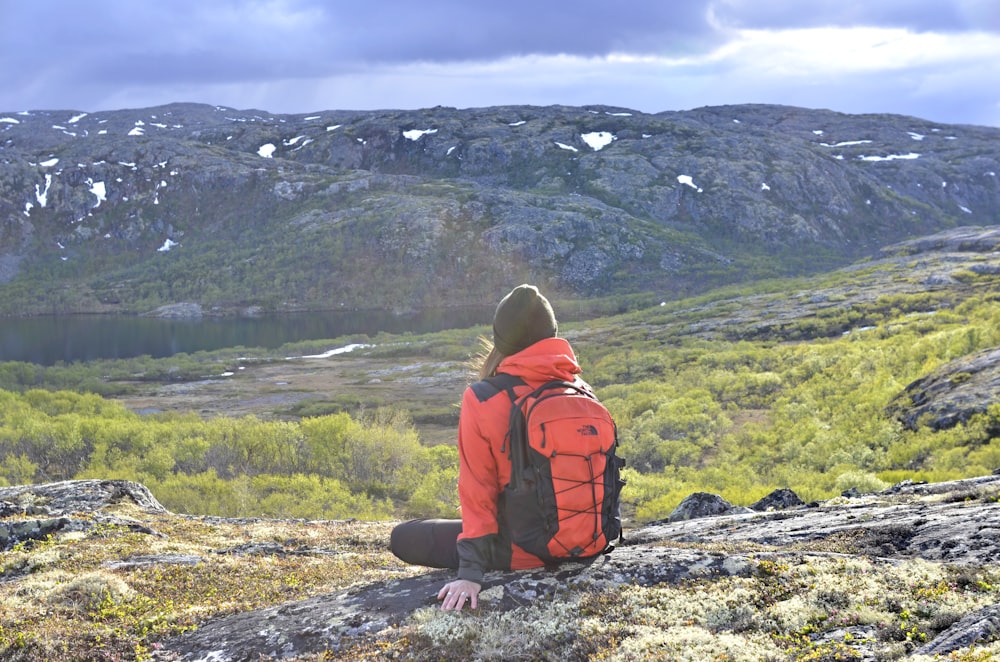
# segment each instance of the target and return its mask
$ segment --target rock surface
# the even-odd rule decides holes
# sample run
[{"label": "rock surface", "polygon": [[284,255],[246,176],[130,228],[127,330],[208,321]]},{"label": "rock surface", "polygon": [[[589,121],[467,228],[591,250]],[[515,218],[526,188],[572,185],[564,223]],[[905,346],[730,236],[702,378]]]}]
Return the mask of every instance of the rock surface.
[{"label": "rock surface", "polygon": [[[49,536],[65,532],[86,530],[99,523],[122,525],[133,530],[151,534],[156,533],[136,520],[102,514],[101,510],[111,505],[126,502],[146,513],[167,513],[165,509],[145,487],[132,481],[116,480],[79,480],[35,485],[0,487],[0,518],[23,514],[29,518],[0,522],[0,551],[5,551],[18,543],[30,540],[42,540]],[[82,513],[91,515],[85,518],[78,517]]]},{"label": "rock surface", "polygon": [[[754,559],[830,554],[818,548],[822,544],[886,562],[918,558],[945,564],[997,566],[1000,555],[1000,475],[934,484],[904,483],[879,493],[781,509],[653,523],[629,533],[625,544],[610,554],[584,564],[568,564],[553,570],[488,573],[482,597],[486,609],[503,611],[541,600],[559,600],[575,591],[609,589],[621,585],[651,586],[690,579],[751,574]],[[435,592],[451,575],[451,571],[435,571],[415,577],[363,587],[219,619],[167,642],[159,659],[192,659],[249,660],[264,656],[280,657],[338,649],[351,639],[374,634],[405,621],[415,610],[435,604]],[[997,634],[997,613],[994,607],[960,620],[921,650],[944,655],[974,641],[991,641]],[[711,551],[706,548],[716,544],[735,550],[742,546],[751,551]],[[780,495],[786,502],[795,503],[787,494]]]},{"label": "rock surface", "polygon": [[735,506],[718,495],[702,492],[697,492],[686,497],[668,517],[669,523],[714,516],[747,513],[750,509]]},{"label": "rock surface", "polygon": [[0,501],[11,503],[15,508],[32,509],[43,509],[51,514],[94,512],[116,503],[128,502],[149,513],[163,513],[168,512],[149,491],[146,487],[133,481],[119,480],[71,480],[45,484],[0,487]]},{"label": "rock surface", "polygon": [[[481,596],[482,609],[495,614],[530,605],[567,600],[581,592],[614,592],[616,587],[676,585],[686,581],[754,576],[763,560],[789,563],[811,558],[857,556],[889,564],[915,559],[957,567],[997,567],[1000,556],[1000,475],[933,484],[902,483],[882,492],[799,506],[795,496],[781,490],[762,502],[772,503],[770,509],[698,516],[688,508],[690,519],[655,522],[628,533],[625,543],[612,553],[587,562],[531,571],[488,573]],[[211,620],[195,630],[165,641],[153,658],[161,660],[208,660],[225,661],[292,658],[311,655],[329,655],[405,623],[417,611],[436,604],[435,594],[453,571],[431,571],[404,579],[368,585]],[[94,526],[93,516],[109,505],[128,503],[135,511],[163,516],[163,507],[140,485],[126,481],[91,481],[0,488],[3,517],[17,519],[33,509],[74,526]],[[1000,618],[995,605],[963,616],[914,652],[924,655],[945,655],[973,644],[997,640]],[[198,564],[198,557],[167,554],[127,559],[133,565]],[[280,544],[273,549],[231,550],[233,554],[281,554],[286,552]],[[692,502],[719,503],[709,495],[698,495]],[[857,659],[870,659],[862,649]]]},{"label": "rock surface", "polygon": [[889,406],[888,413],[896,418],[912,431],[922,426],[937,430],[947,429],[969,421],[972,416],[986,412],[989,407],[997,402],[997,395],[1000,391],[1000,348],[992,348],[950,362],[928,375],[909,384],[904,390]]},{"label": "rock surface", "polygon": [[750,509],[757,511],[764,511],[784,509],[806,505],[793,490],[786,488],[782,488],[773,492],[751,505]]},{"label": "rock surface", "polygon": [[1000,605],[994,605],[980,610],[963,618],[931,642],[916,650],[914,654],[923,655],[947,655],[958,649],[982,642],[996,640],[1000,635]]},{"label": "rock surface", "polygon": [[993,253],[1000,247],[1000,229],[993,227],[964,227],[901,242],[885,247],[880,251],[882,255],[913,255],[934,252],[958,252]]},{"label": "rock surface", "polygon": [[1000,476],[989,476],[974,479],[934,484],[900,484],[884,492],[852,498],[841,497],[812,507],[806,506],[773,512],[649,524],[629,536],[630,544],[747,542],[781,548],[823,541],[837,537],[851,536],[854,553],[889,558],[918,558],[951,563],[978,564],[994,563],[1000,556],[1000,504],[996,499],[1000,492]]}]

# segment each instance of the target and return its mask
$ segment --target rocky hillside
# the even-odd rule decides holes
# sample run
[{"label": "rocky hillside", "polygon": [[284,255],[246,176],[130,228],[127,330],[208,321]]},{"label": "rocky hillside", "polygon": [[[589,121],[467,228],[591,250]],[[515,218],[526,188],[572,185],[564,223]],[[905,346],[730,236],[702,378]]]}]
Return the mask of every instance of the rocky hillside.
[{"label": "rocky hillside", "polygon": [[736,280],[813,271],[845,264],[890,243],[962,225],[987,225],[1000,221],[1000,128],[942,125],[911,117],[845,114],[780,106],[744,105],[649,114],[608,107],[506,107],[368,112],[328,111],[305,115],[281,115],[201,105],[176,104],[154,108],[94,113],[67,111],[0,112],[0,311],[10,314],[75,311],[144,312],[164,304],[187,302],[222,313],[257,306],[265,310],[373,307],[401,310],[493,300],[511,285],[528,279],[566,296],[597,296],[652,291],[667,298]]},{"label": "rocky hillside", "polygon": [[693,494],[669,519],[626,532],[626,542],[607,557],[550,570],[488,573],[477,612],[445,613],[435,608],[434,595],[452,573],[404,567],[386,552],[391,523],[248,520],[186,517],[169,513],[140,485],[126,481],[80,481],[0,488],[0,655],[6,660],[105,659],[207,660],[508,660],[932,660],[994,660],[1000,653],[1000,504],[1000,475],[935,484],[902,483],[877,494],[849,493],[828,501],[805,504],[783,490],[748,508],[735,508],[711,494]]}]

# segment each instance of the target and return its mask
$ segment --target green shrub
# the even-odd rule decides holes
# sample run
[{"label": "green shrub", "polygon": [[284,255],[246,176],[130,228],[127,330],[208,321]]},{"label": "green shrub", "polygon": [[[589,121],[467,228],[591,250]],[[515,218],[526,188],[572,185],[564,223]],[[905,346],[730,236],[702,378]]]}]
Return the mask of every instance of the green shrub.
[{"label": "green shrub", "polygon": [[868,493],[873,493],[882,491],[890,487],[890,485],[873,474],[857,471],[847,471],[838,475],[835,482],[835,488],[841,492],[854,489],[863,494]]}]

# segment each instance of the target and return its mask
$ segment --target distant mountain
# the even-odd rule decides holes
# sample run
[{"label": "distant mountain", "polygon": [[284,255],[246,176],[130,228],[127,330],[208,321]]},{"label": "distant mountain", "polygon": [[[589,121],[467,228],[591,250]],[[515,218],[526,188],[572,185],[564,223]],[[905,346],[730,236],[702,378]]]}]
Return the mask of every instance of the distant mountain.
[{"label": "distant mountain", "polygon": [[782,106],[742,105],[650,114],[609,107],[515,106],[469,109],[437,108],[413,111],[332,111],[287,116],[189,103],[152,108],[93,113],[66,111],[0,112],[0,312],[7,314],[92,311],[137,313],[178,302],[198,303],[206,311],[378,308],[398,310],[493,301],[513,284],[533,280],[559,296],[594,297],[653,291],[665,299],[736,281],[830,269],[872,254],[885,245],[955,227],[1000,224],[1000,128],[947,125],[894,115],[852,115]]}]

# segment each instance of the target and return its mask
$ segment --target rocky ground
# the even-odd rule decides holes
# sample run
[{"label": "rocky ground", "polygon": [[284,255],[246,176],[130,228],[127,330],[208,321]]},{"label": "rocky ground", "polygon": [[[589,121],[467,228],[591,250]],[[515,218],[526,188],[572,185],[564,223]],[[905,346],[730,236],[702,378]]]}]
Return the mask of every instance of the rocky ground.
[{"label": "rocky ground", "polygon": [[[183,517],[167,513],[142,486],[124,481],[81,481],[1,489],[0,552],[0,653],[10,660],[47,660],[61,647],[86,659],[108,659],[109,650],[132,651],[120,659],[196,660],[443,659],[881,660],[916,659],[990,660],[1000,656],[1000,475],[936,484],[901,484],[885,491],[775,509],[719,508],[720,499],[698,495],[669,519],[627,532],[626,542],[609,555],[588,563],[534,571],[489,573],[478,611],[456,615],[435,609],[434,594],[451,572],[405,568],[385,552],[390,523],[241,521]],[[58,646],[45,636],[65,637]]]},{"label": "rocky ground", "polygon": [[608,296],[642,291],[701,292],[712,286],[786,274],[813,273],[874,254],[882,245],[964,224],[994,223],[999,210],[997,128],[941,125],[912,117],[846,114],[782,106],[750,104],[650,114],[603,106],[451,108],[365,112],[331,110],[304,117],[189,104],[86,113],[35,111],[0,122],[0,281],[14,284],[0,298],[0,310],[11,315],[87,312],[143,313],[163,305],[196,303],[209,312],[234,314],[251,306],[266,311],[323,310],[335,306],[388,309],[481,303],[528,279],[571,296]]}]

